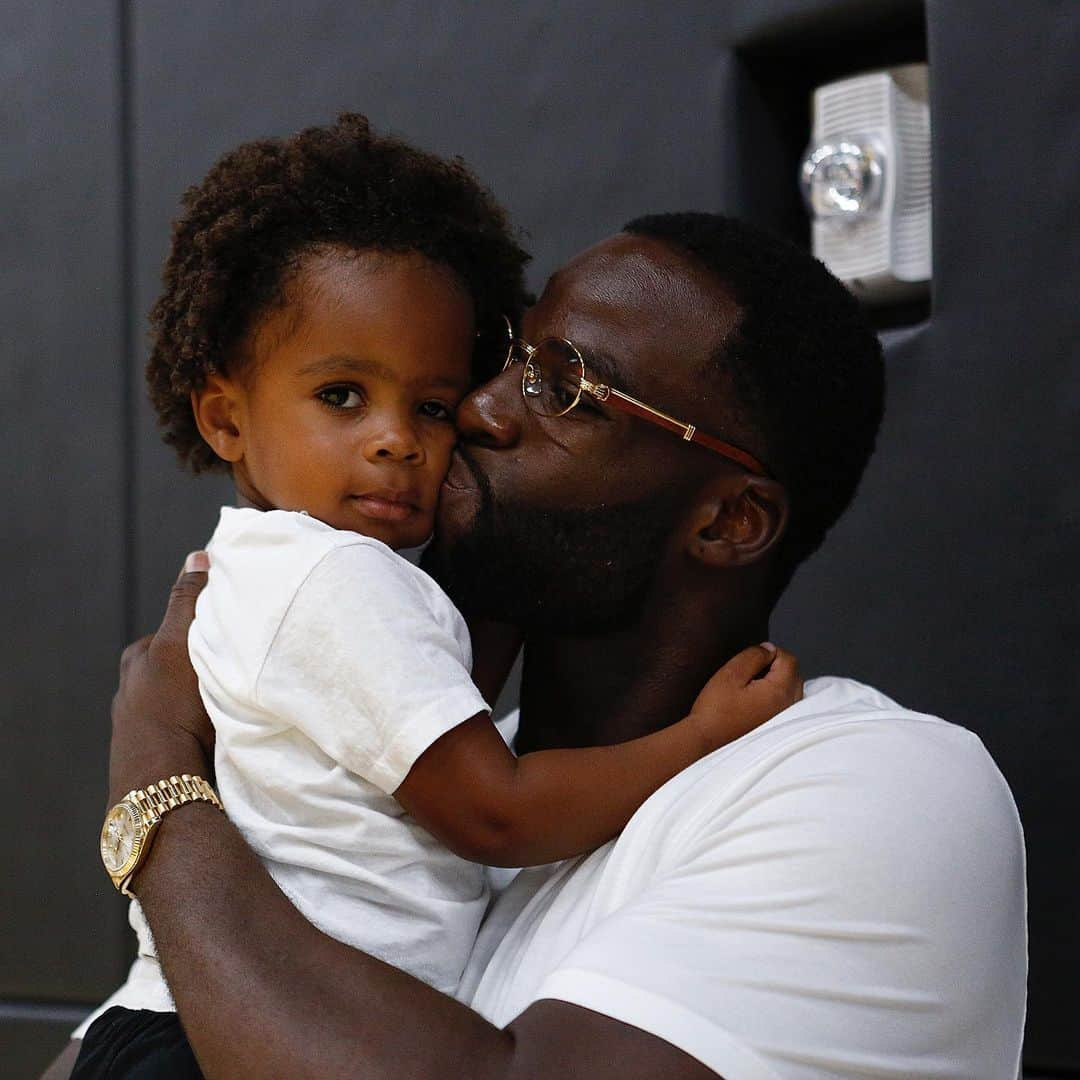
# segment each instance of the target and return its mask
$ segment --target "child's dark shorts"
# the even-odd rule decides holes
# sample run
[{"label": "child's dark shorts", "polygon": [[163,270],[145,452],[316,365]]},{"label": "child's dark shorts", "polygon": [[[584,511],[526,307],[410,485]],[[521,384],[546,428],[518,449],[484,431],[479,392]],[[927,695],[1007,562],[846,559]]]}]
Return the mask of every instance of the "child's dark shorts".
[{"label": "child's dark shorts", "polygon": [[202,1080],[202,1074],[176,1014],[142,1010],[131,1010],[115,1005],[97,1019],[87,1031],[70,1080]]}]

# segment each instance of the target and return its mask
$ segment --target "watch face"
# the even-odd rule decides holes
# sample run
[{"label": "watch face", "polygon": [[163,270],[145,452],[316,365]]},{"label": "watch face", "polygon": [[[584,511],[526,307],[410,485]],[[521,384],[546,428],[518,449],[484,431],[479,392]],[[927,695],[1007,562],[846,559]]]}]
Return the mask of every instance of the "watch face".
[{"label": "watch face", "polygon": [[142,840],[142,819],[137,807],[131,802],[120,802],[108,814],[102,829],[100,847],[102,859],[108,873],[115,875],[128,868],[129,864],[133,864],[138,855]]}]

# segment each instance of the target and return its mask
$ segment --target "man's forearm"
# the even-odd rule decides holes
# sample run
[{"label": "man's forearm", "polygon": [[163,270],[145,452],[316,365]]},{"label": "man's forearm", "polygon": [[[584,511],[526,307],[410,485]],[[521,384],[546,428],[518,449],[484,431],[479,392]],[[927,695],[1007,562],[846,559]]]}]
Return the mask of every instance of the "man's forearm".
[{"label": "man's forearm", "polygon": [[136,880],[136,891],[153,931],[165,974],[196,1056],[208,1077],[291,1076],[441,1077],[467,1075],[479,1078],[507,1075],[513,1055],[513,1037],[489,1024],[471,1010],[403,972],[324,935],[304,919],[283,894],[228,819],[206,804],[192,804],[165,816],[148,862]]}]

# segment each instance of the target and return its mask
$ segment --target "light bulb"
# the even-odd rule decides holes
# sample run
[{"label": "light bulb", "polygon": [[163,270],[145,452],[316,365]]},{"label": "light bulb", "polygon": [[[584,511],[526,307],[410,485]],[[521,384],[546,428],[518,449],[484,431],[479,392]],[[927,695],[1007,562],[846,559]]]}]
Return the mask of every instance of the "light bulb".
[{"label": "light bulb", "polygon": [[853,221],[880,210],[882,199],[884,156],[872,141],[852,136],[838,138],[813,146],[804,157],[800,173],[800,187],[809,210],[817,219],[837,221]]}]

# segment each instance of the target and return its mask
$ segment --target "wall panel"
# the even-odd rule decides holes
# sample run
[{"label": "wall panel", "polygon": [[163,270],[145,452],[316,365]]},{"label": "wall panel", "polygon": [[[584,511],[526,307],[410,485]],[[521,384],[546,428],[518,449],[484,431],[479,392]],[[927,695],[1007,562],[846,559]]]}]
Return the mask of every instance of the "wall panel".
[{"label": "wall panel", "polygon": [[1080,852],[1070,833],[1080,811],[1075,781],[1080,597],[1074,565],[1080,542],[1077,490],[1077,409],[1080,398],[1075,248],[1063,240],[1073,234],[1080,175],[1077,158],[1080,16],[1066,5],[1031,4],[1022,17],[1008,4],[981,4],[977,33],[962,5],[931,3],[928,13],[935,193],[933,314],[928,326],[899,340],[889,354],[889,402],[880,448],[855,505],[823,549],[796,579],[777,623],[778,636],[799,648],[809,670],[846,672],[874,683],[903,702],[961,723],[981,735],[1013,787],[1027,834],[1030,895],[1030,999],[1026,1060],[1037,1065],[1080,1068],[1080,1048],[1067,1012],[1072,973],[1080,959],[1080,942],[1067,885],[1080,875]]},{"label": "wall panel", "polygon": [[121,254],[116,5],[96,0],[75,6],[14,0],[0,10],[0,246],[4,259],[0,314],[3,335],[0,422],[4,443],[0,474],[4,508],[0,536],[3,618],[0,622],[0,806],[9,847],[6,869],[0,877],[0,1035],[4,1076],[28,1075],[65,1036],[73,1011],[56,1010],[55,1003],[92,1000],[116,983],[127,949],[123,909],[101,871],[95,841],[104,804],[109,701],[125,632],[125,378],[121,328]]},{"label": "wall panel", "polygon": [[0,246],[8,258],[0,309],[5,341],[0,412],[6,450],[0,465],[6,501],[0,544],[5,617],[0,628],[0,657],[6,781],[0,788],[5,819],[19,822],[14,837],[29,860],[0,877],[0,908],[6,915],[0,942],[0,996],[74,1000],[99,993],[120,971],[122,915],[96,856],[95,839],[103,806],[108,707],[124,630],[124,445],[116,61],[117,45],[112,5],[100,2],[61,12],[59,4],[5,4],[0,59],[0,139],[5,151],[0,160]]}]

